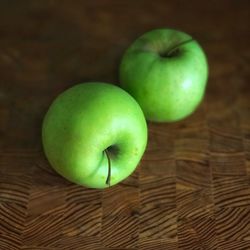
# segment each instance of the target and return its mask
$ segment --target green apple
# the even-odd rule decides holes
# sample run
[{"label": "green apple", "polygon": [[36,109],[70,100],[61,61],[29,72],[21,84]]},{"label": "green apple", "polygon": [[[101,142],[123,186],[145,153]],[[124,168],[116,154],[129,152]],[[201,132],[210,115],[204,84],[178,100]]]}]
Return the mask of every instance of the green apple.
[{"label": "green apple", "polygon": [[177,121],[186,117],[192,113],[197,107],[203,98],[206,86],[208,74],[208,67],[206,57],[198,42],[189,35],[180,31],[169,29],[157,29],[146,33],[140,37],[128,48],[123,57],[120,66],[120,77],[121,87],[130,93],[137,101],[140,105],[145,115],[146,119],[157,122],[170,122]]},{"label": "green apple", "polygon": [[139,162],[144,152],[147,141],[147,125],[142,110],[136,101],[129,94],[119,87],[109,84],[92,82],[94,83],[88,83],[78,84],[59,95],[53,102],[45,116],[42,128],[42,140],[45,153],[50,163],[56,171],[67,179],[78,184],[93,188],[103,188],[114,185],[128,177],[135,169]]}]

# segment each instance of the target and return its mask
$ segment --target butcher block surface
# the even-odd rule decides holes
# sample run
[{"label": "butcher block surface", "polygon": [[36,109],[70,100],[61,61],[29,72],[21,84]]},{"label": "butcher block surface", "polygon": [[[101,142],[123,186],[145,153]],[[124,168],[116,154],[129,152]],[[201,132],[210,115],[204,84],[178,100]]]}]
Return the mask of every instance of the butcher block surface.
[{"label": "butcher block surface", "polygon": [[[174,250],[178,249],[245,250],[250,249],[250,28],[250,1],[222,0],[203,1],[99,0],[83,1],[47,0],[0,0],[0,250]],[[209,78],[205,97],[198,109],[188,118],[176,123],[148,123],[149,139],[146,151],[136,171],[122,183],[103,190],[89,189],[69,182],[54,172],[44,155],[41,142],[41,122],[53,99],[61,92],[77,83],[92,81],[100,81],[118,84],[118,67],[122,55],[131,42],[145,32],[160,27],[168,27],[185,31],[199,41],[207,54],[209,65]]]}]

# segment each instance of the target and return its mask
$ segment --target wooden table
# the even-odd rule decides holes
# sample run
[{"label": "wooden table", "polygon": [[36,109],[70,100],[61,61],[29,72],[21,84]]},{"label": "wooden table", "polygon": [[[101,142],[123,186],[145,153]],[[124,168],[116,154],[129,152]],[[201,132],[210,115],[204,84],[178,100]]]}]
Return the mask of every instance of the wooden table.
[{"label": "wooden table", "polygon": [[[1,0],[0,5],[0,198],[0,250],[55,250],[60,249],[71,250],[135,250],[216,249],[237,250],[250,249],[250,47],[250,1],[138,1],[100,0],[82,1],[36,0],[31,1]],[[137,37],[147,31],[158,27],[170,27],[180,29],[193,35],[202,45],[207,53],[210,67],[210,75],[205,99],[195,113],[183,121],[171,124],[149,124],[149,140],[146,152],[135,173],[121,184],[105,190],[92,190],[68,182],[53,171],[44,156],[41,145],[41,122],[50,103],[60,92],[76,83],[90,81],[118,82],[117,71],[120,58],[126,47]]]}]

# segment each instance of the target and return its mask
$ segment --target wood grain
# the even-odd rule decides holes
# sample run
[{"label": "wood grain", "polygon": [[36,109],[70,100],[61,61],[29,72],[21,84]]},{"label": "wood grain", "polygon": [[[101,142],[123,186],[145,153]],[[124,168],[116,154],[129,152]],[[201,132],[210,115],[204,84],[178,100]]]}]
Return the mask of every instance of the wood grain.
[{"label": "wood grain", "polygon": [[[217,250],[250,250],[250,46],[250,5],[248,0],[192,1],[156,0],[121,1],[109,0],[74,1],[44,0],[13,1],[1,0],[0,5],[0,250],[178,250],[206,249]],[[41,142],[41,122],[52,100],[61,92],[76,83],[88,81],[102,81],[118,84],[118,65],[124,51],[133,40],[145,32],[157,27],[170,27],[182,30],[194,36],[206,51],[209,64],[209,80],[204,100],[194,113],[182,121],[169,124],[148,123],[149,140],[146,151],[136,171],[119,185],[103,190],[93,190],[71,183],[60,176],[51,168],[43,153]]]}]

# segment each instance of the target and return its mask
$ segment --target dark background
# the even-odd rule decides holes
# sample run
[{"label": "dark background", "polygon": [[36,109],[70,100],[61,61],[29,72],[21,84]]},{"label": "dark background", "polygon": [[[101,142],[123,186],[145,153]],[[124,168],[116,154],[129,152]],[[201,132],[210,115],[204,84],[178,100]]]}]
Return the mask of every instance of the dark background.
[{"label": "dark background", "polygon": [[[63,249],[119,250],[124,249],[171,249],[250,249],[250,64],[250,10],[249,1],[224,0],[218,1],[139,1],[99,0],[85,1],[35,0],[31,1],[1,0],[0,7],[0,249],[50,250]],[[210,70],[207,92],[203,102],[194,114],[183,121],[171,124],[149,124],[149,143],[145,154],[135,173],[121,184],[106,190],[92,190],[69,183],[54,172],[44,157],[41,146],[41,121],[50,103],[60,92],[76,83],[88,81],[100,81],[118,83],[117,69],[124,50],[140,35],[147,31],[161,27],[169,27],[185,31],[198,40],[207,54]]]}]

